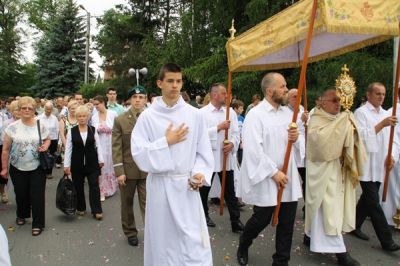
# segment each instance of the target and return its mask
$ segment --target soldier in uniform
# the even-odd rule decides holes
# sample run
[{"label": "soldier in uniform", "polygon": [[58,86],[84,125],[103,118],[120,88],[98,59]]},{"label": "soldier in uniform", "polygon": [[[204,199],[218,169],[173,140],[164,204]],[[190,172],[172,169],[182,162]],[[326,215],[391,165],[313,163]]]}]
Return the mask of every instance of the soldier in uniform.
[{"label": "soldier in uniform", "polygon": [[131,153],[131,137],[132,131],[136,123],[138,117],[143,110],[146,102],[146,91],[144,87],[138,85],[129,90],[128,94],[128,98],[131,102],[131,108],[116,118],[114,123],[112,135],[112,153],[115,173],[119,184],[121,200],[121,220],[124,233],[128,239],[128,244],[134,246],[138,246],[138,239],[137,235],[138,231],[136,227],[133,209],[133,200],[136,189],[137,189],[142,218],[144,222],[145,215],[146,193],[146,179],[147,173],[140,171],[133,159]]}]

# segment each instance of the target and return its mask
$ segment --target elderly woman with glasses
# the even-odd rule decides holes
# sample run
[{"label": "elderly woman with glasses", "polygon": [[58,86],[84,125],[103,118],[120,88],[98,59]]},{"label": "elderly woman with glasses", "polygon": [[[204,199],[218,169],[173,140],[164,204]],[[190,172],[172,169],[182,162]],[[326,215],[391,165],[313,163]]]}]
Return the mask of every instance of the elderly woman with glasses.
[{"label": "elderly woman with glasses", "polygon": [[9,172],[14,188],[16,198],[17,210],[16,224],[24,226],[26,218],[30,218],[32,212],[32,235],[36,236],[40,235],[45,226],[45,188],[46,180],[45,173],[40,165],[39,156],[39,152],[43,152],[47,150],[50,144],[49,134],[47,128],[42,124],[40,128],[41,136],[42,140],[40,145],[39,138],[39,133],[35,116],[36,103],[34,99],[30,97],[21,97],[18,101],[18,106],[20,119],[6,127],[3,141],[2,164],[2,170],[0,174],[3,178],[7,178],[8,171],[7,167],[10,162]]}]

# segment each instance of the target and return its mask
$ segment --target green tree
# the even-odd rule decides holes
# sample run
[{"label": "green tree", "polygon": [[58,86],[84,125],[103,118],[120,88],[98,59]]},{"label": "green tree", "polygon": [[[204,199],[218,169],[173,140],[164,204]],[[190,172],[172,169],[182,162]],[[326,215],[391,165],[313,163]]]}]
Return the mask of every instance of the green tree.
[{"label": "green tree", "polygon": [[83,18],[78,15],[78,8],[72,0],[68,0],[65,6],[60,13],[60,14],[50,26],[48,31],[44,35],[37,45],[37,58],[36,63],[38,67],[36,78],[36,84],[31,88],[37,96],[50,98],[56,96],[60,96],[73,93],[78,90],[83,80],[85,53],[85,26]]},{"label": "green tree", "polygon": [[0,0],[0,82],[2,88],[1,90],[3,94],[11,94],[18,93],[15,89],[16,80],[20,77],[22,68],[20,60],[21,56],[21,30],[18,25],[18,21],[21,20],[23,13],[21,7],[21,2],[18,0],[14,1]]},{"label": "green tree", "polygon": [[27,0],[24,6],[25,11],[28,16],[28,21],[30,25],[34,27],[41,32],[45,32],[49,30],[52,23],[57,17],[60,13],[65,5],[67,4],[68,0]]}]

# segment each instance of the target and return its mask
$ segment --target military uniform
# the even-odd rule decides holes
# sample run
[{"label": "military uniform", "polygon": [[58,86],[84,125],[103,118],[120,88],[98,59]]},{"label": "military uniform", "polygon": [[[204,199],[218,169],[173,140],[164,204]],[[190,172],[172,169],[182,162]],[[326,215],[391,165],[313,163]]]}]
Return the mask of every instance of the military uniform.
[{"label": "military uniform", "polygon": [[146,191],[146,179],[147,173],[140,171],[132,158],[131,151],[131,134],[134,126],[140,113],[135,111],[133,108],[131,108],[116,118],[114,123],[112,135],[112,153],[114,165],[114,170],[117,177],[124,175],[126,176],[125,186],[119,185],[121,200],[121,220],[124,233],[128,238],[133,237],[137,237],[137,232],[133,209],[133,200],[136,189],[138,190],[138,196],[143,222],[145,217]]}]

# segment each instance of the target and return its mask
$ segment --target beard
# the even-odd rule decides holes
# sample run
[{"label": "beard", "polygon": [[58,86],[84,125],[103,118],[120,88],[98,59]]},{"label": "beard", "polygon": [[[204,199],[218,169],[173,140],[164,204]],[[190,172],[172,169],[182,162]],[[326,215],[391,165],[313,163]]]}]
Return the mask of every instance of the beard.
[{"label": "beard", "polygon": [[278,92],[274,91],[272,96],[271,99],[276,103],[280,105],[286,105],[287,101],[287,99],[286,95],[282,96],[277,95],[277,93]]}]

